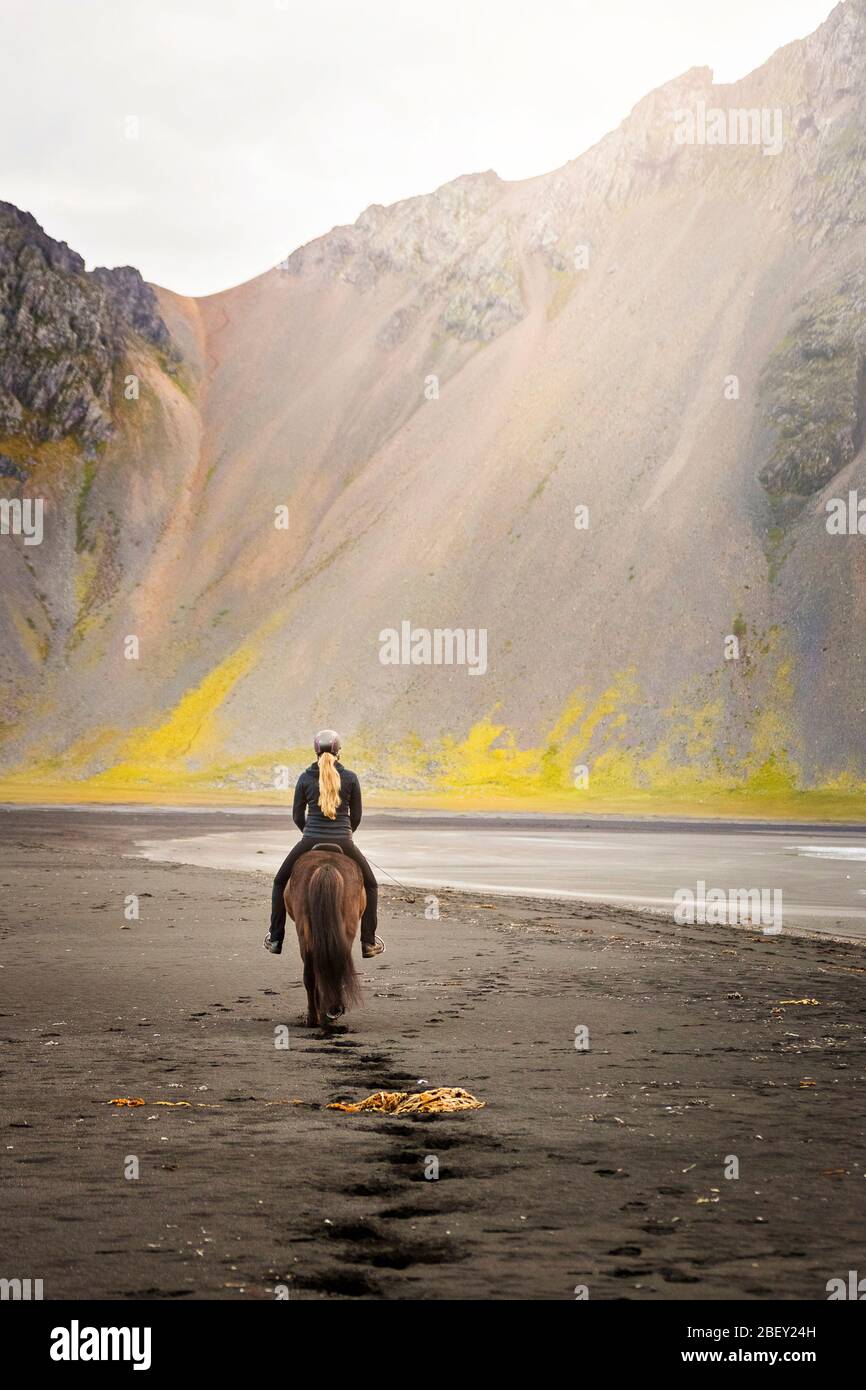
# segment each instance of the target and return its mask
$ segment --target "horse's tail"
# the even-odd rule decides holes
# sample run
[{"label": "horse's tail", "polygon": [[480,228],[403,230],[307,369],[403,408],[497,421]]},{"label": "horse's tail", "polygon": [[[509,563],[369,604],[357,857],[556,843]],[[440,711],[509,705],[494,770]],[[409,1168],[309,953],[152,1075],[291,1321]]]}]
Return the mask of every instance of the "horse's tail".
[{"label": "horse's tail", "polygon": [[311,951],[321,1012],[334,1015],[361,1001],[361,989],[351,953],[351,942],[344,928],[344,879],[336,865],[327,861],[316,868],[309,879],[308,900]]}]

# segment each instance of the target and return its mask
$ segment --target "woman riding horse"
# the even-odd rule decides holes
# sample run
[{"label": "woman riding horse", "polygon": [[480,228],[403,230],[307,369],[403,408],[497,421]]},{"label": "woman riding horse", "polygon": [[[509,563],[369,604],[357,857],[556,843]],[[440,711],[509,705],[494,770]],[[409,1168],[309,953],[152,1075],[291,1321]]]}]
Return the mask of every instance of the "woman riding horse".
[{"label": "woman riding horse", "polygon": [[293,868],[299,857],[324,842],[339,845],[343,853],[354,860],[362,871],[366,896],[366,904],[361,923],[362,954],[366,959],[384,952],[384,943],[376,937],[378,884],[367,861],[354,844],[353,833],[360,823],[362,815],[361,789],[358,776],[336,760],[342,745],[338,732],[323,729],[314,739],[317,760],[301,774],[296,785],[292,818],[303,835],[278,870],[273,883],[270,932],[264,939],[265,948],[273,954],[281,953],[285,931],[286,913],[284,893]]}]

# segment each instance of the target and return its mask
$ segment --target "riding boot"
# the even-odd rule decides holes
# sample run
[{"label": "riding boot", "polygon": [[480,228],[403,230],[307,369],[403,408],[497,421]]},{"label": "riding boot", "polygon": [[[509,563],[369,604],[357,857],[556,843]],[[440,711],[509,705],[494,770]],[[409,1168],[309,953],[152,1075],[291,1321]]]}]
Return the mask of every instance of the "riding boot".
[{"label": "riding boot", "polygon": [[284,899],[285,883],[279,874],[275,879],[272,890],[271,917],[270,930],[264,944],[274,953],[278,954],[281,949],[285,933],[286,915],[286,909]]},{"label": "riding boot", "polygon": [[377,885],[371,886],[365,883],[366,899],[366,905],[362,916],[360,933],[362,946],[370,947],[376,944],[377,912]]}]

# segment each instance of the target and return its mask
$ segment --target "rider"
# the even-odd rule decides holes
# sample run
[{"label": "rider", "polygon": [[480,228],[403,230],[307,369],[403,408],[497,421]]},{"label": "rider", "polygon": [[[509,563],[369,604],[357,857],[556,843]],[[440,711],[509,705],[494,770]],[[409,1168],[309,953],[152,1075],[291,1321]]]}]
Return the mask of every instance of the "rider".
[{"label": "rider", "polygon": [[333,730],[321,730],[313,742],[317,760],[302,773],[296,784],[292,818],[303,836],[289,854],[276,874],[273,885],[270,932],[264,939],[265,948],[276,955],[281,952],[285,930],[286,912],[284,893],[294,865],[299,857],[323,841],[338,844],[344,854],[353,859],[362,871],[366,896],[366,904],[361,923],[362,954],[366,959],[384,952],[384,943],[376,937],[378,884],[367,861],[354,844],[353,833],[361,822],[362,806],[360,784],[357,775],[336,760],[341,747],[340,736]]}]

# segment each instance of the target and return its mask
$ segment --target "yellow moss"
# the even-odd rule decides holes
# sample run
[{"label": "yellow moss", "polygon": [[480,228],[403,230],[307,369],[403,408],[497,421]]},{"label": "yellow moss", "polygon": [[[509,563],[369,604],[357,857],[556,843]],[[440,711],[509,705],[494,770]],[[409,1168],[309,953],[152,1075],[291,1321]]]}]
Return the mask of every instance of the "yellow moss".
[{"label": "yellow moss", "polygon": [[[783,658],[779,662],[753,730],[750,753],[744,768],[746,789],[754,792],[772,794],[785,794],[795,790],[800,785],[802,777],[801,769],[792,757],[791,711],[794,699],[794,688],[790,661]],[[769,656],[775,654],[781,646],[781,638],[777,628],[773,628],[768,635],[767,648]]]},{"label": "yellow moss", "polygon": [[566,272],[555,272],[554,288],[546,310],[546,319],[551,322],[556,319],[567,305],[577,285],[577,274]]},{"label": "yellow moss", "polygon": [[[801,774],[794,756],[790,713],[794,692],[790,663],[782,656],[780,635],[768,634],[760,713],[751,727],[747,752],[730,747],[720,754],[726,706],[722,698],[673,704],[665,710],[665,733],[653,748],[629,740],[630,711],[640,707],[643,697],[632,670],[621,672],[592,703],[585,688],[574,692],[539,744],[523,748],[494,707],[461,738],[448,737],[431,744],[417,735],[402,740],[386,769],[389,782],[415,783],[415,791],[373,790],[365,798],[370,805],[489,810],[526,809],[591,813],[859,819],[866,809],[866,781],[854,770],[836,773],[817,789],[799,790]],[[136,800],[197,803],[290,802],[292,791],[274,788],[274,767],[301,768],[311,756],[308,748],[281,749],[231,761],[220,760],[225,734],[217,711],[255,660],[254,638],[187,693],[164,720],[127,736],[108,729],[79,740],[68,752],[0,782],[0,792],[9,799]],[[382,752],[374,736],[359,729],[349,739],[351,763],[360,772],[382,771]],[[103,766],[109,756],[114,763],[107,771],[81,782],[94,762]],[[575,770],[584,764],[589,770],[589,786],[575,785]]]},{"label": "yellow moss", "polygon": [[32,626],[7,597],[6,606],[19,638],[22,648],[34,665],[41,665],[46,659],[49,648],[49,642],[47,637],[39,634],[35,626]]},{"label": "yellow moss", "polygon": [[[513,733],[485,718],[471,728],[465,739],[459,743],[448,737],[444,740],[435,761],[441,769],[436,778],[436,785],[458,789],[463,786],[481,787],[488,786],[518,789],[527,776],[532,776],[537,772],[538,750],[519,750]],[[495,746],[502,739],[501,746]]]},{"label": "yellow moss", "polygon": [[103,728],[90,731],[59,754],[41,758],[37,761],[28,763],[27,772],[19,771],[7,775],[7,781],[26,778],[28,782],[53,784],[70,781],[74,778],[84,778],[93,763],[114,755],[124,735],[120,729]]},{"label": "yellow moss", "polygon": [[[633,668],[620,673],[590,706],[584,690],[575,691],[539,746],[520,747],[512,731],[489,715],[475,724],[461,741],[446,737],[437,748],[415,739],[392,774],[417,776],[424,770],[433,795],[449,793],[461,800],[486,795],[570,804],[575,811],[616,804],[712,799],[716,804],[735,793],[785,799],[796,793],[802,776],[790,752],[790,710],[794,695],[790,663],[779,656],[780,634],[771,630],[767,637],[768,689],[745,756],[732,754],[727,768],[720,766],[717,751],[726,706],[720,697],[696,705],[672,704],[665,712],[668,729],[653,749],[629,742],[630,711],[640,706],[642,697]],[[575,771],[584,766],[589,770],[588,786],[581,786]]]},{"label": "yellow moss", "polygon": [[[843,821],[866,819],[866,787],[861,782],[859,792],[836,792],[829,785],[825,788],[797,792],[784,796],[768,796],[740,791],[671,796],[660,792],[641,792],[628,796],[594,797],[590,806],[575,792],[533,796],[500,794],[489,791],[463,794],[457,801],[452,792],[401,792],[384,789],[365,792],[365,805],[369,808],[477,812],[531,811],[570,814],[701,817],[750,819],[756,821],[773,819]],[[19,774],[0,778],[0,799],[10,803],[33,804],[107,803],[200,806],[225,806],[274,804],[289,807],[292,795],[273,790],[218,787],[208,783],[207,774],[173,778],[165,784],[155,780],[149,785],[108,786],[65,778],[35,782],[30,775]]]},{"label": "yellow moss", "polygon": [[86,551],[82,553],[73,581],[73,590],[76,607],[79,613],[87,604],[98,566],[98,559],[96,548],[92,551]]},{"label": "yellow moss", "polygon": [[[670,726],[665,740],[640,760],[638,779],[649,788],[667,788],[672,793],[692,793],[713,781],[717,790],[736,784],[737,778],[733,769],[727,779],[712,775],[710,768],[715,765],[717,741],[724,712],[723,700],[717,699],[692,709],[675,703],[664,712]],[[683,748],[688,762],[676,761],[674,748]]]},{"label": "yellow moss", "polygon": [[790,756],[787,746],[787,722],[776,712],[766,709],[758,719],[753,737],[750,757],[747,763],[748,773],[744,783],[747,789],[760,792],[781,793],[796,789],[801,779],[800,769]]},{"label": "yellow moss", "polygon": [[0,451],[26,468],[31,478],[43,468],[60,470],[73,469],[77,466],[80,455],[80,448],[72,438],[68,436],[59,441],[34,441],[25,435],[0,437]]},{"label": "yellow moss", "polygon": [[99,622],[98,617],[90,611],[95,595],[95,588],[104,546],[104,537],[99,535],[92,549],[81,551],[78,557],[78,565],[73,576],[73,591],[76,608],[76,617],[69,639],[70,648],[76,647]]},{"label": "yellow moss", "polygon": [[[447,737],[435,751],[416,744],[413,761],[434,767],[433,788],[462,794],[484,788],[533,797],[573,788],[575,769],[586,759],[595,738],[611,739],[628,724],[624,705],[636,699],[638,693],[632,670],[620,674],[587,712],[585,691],[574,692],[540,746],[521,750],[512,731],[488,717],[475,724],[461,742]],[[624,786],[633,774],[632,756],[619,749],[594,760],[592,779],[599,778],[599,788]]]},{"label": "yellow moss", "polygon": [[162,723],[136,731],[123,742],[119,751],[119,763],[90,779],[93,785],[119,785],[159,783],[171,785],[179,776],[182,781],[189,769],[186,765],[192,759],[202,762],[216,754],[222,742],[217,712],[239,679],[248,673],[255,660],[256,650],[248,643],[221,663],[183,697]]},{"label": "yellow moss", "polygon": [[712,754],[715,747],[724,712],[724,702],[719,698],[687,713],[684,721],[685,745],[688,758],[697,759]]}]

